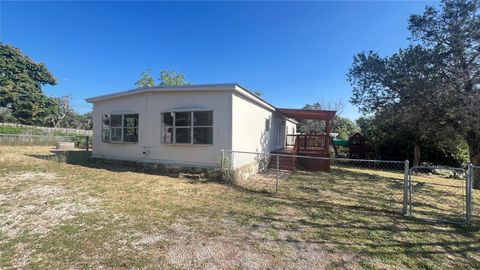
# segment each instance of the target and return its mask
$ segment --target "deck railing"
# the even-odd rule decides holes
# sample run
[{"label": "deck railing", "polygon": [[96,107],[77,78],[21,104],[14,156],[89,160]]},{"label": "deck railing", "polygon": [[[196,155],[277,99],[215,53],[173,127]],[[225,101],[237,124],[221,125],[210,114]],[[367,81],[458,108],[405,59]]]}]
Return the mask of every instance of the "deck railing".
[{"label": "deck railing", "polygon": [[327,136],[323,134],[287,134],[286,137],[286,147],[293,147],[297,152],[306,151],[321,151],[326,150],[328,146],[327,141]]}]

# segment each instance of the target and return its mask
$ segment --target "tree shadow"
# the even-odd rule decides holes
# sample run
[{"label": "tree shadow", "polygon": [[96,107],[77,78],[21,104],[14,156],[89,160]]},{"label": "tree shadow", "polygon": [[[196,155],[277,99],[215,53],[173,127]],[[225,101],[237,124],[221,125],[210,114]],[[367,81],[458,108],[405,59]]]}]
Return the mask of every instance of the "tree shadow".
[{"label": "tree shadow", "polygon": [[143,173],[151,175],[165,176],[175,178],[180,178],[188,180],[191,183],[201,183],[211,181],[220,181],[220,175],[218,171],[212,170],[193,168],[170,168],[161,164],[156,164],[142,163],[130,161],[110,160],[94,158],[91,157],[91,151],[68,150],[64,151],[52,150],[51,154],[39,155],[28,155],[28,156],[44,160],[57,162],[80,166],[95,169],[107,170],[113,172],[128,172]]}]

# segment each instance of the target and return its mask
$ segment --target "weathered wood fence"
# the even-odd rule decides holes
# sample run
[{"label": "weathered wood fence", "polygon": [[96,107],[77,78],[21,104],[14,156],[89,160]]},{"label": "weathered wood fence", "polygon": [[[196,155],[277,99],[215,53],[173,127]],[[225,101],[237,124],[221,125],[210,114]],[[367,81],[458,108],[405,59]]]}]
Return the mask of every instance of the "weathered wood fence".
[{"label": "weathered wood fence", "polygon": [[68,133],[86,135],[91,135],[93,134],[92,130],[71,129],[69,128],[59,128],[47,127],[33,126],[20,124],[8,123],[0,123],[0,126],[19,127],[30,128],[40,130],[45,133],[53,133],[57,132]]},{"label": "weathered wood fence", "polygon": [[0,134],[0,145],[26,146],[51,146],[55,145],[59,142],[75,142],[75,147],[80,148],[91,149],[91,136],[85,135],[63,136],[56,136],[52,134],[50,135],[42,135],[20,134]]}]

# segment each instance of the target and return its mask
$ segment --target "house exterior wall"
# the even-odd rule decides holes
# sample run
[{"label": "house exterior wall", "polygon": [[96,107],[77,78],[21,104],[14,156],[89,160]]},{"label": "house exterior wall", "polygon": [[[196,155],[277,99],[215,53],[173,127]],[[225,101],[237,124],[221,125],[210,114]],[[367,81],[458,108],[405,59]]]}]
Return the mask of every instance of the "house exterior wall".
[{"label": "house exterior wall", "polygon": [[[275,112],[274,108],[269,108],[261,105],[252,100],[245,97],[235,92],[232,97],[232,150],[237,151],[264,153],[269,153],[274,150],[283,148],[285,145],[285,139],[287,131],[291,131],[296,124],[279,113]],[[259,159],[263,156],[250,154],[236,153],[230,156],[233,169],[249,167],[249,172],[256,173],[258,170]],[[266,125],[266,119],[270,119],[270,128],[267,132]]]},{"label": "house exterior wall", "polygon": [[[283,148],[285,145],[285,134],[291,134],[296,127],[296,123],[271,109],[265,106],[262,106],[251,100],[235,92],[232,97],[232,150],[236,151],[240,151],[264,153],[268,153],[274,150]],[[270,128],[267,132],[265,123],[266,119],[270,119]]]},{"label": "house exterior wall", "polygon": [[[274,118],[274,111],[259,105],[236,93],[234,93],[232,97],[232,150],[236,151],[259,152],[270,152],[276,148],[275,141],[275,134],[277,127],[274,123],[278,120]],[[266,119],[270,119],[270,129],[268,132],[265,125]]]},{"label": "house exterior wall", "polygon": [[[144,162],[152,162],[178,166],[213,167],[217,166],[220,158],[220,149],[231,149],[231,92],[225,92],[214,91],[210,92],[204,91],[198,92],[190,91],[188,92],[175,92],[147,93],[98,101],[94,102],[93,115],[93,157]],[[197,109],[211,109],[213,113],[213,145],[166,144],[162,143],[162,112],[181,110],[194,110]],[[138,143],[109,143],[101,141],[102,127],[102,115],[113,113],[139,113],[139,134]]]}]

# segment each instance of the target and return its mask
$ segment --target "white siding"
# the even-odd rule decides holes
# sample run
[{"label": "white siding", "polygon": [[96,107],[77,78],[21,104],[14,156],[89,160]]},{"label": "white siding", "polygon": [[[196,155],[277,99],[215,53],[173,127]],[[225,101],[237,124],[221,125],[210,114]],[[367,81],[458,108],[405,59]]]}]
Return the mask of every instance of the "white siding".
[{"label": "white siding", "polygon": [[[287,133],[287,127],[290,134],[294,126],[296,129],[296,124],[283,116],[266,107],[259,104],[236,93],[234,93],[232,100],[232,150],[252,152],[268,153],[274,150],[283,148],[285,145],[285,136]],[[267,132],[265,124],[266,119],[270,119],[270,130]]]},{"label": "white siding", "polygon": [[[220,149],[231,149],[231,92],[207,92],[203,91],[198,93],[192,92],[183,92],[149,93],[95,102],[93,112],[94,133],[93,148],[93,156],[102,158],[148,162],[156,162],[179,166],[190,166],[213,167],[218,164],[220,156]],[[213,109],[213,145],[174,145],[161,143],[162,130],[161,113],[166,111],[192,108]],[[139,113],[139,139],[137,144],[118,144],[101,142],[102,115],[123,112]]]}]

